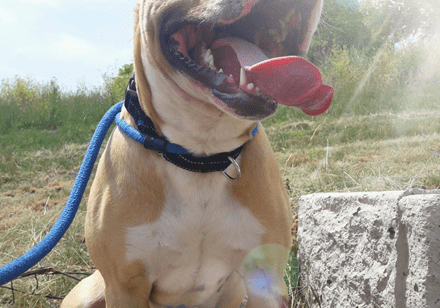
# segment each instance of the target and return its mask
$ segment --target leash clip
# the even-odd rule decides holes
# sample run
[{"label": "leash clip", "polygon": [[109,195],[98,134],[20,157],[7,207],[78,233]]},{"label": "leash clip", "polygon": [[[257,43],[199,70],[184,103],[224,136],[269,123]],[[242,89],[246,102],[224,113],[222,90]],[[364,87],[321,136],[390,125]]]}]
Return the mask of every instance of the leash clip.
[{"label": "leash clip", "polygon": [[228,156],[228,158],[231,162],[232,164],[235,168],[237,172],[237,177],[233,178],[224,171],[222,171],[223,175],[229,180],[234,182],[239,180],[241,176],[241,171],[239,166],[236,160],[234,159],[230,156]]}]

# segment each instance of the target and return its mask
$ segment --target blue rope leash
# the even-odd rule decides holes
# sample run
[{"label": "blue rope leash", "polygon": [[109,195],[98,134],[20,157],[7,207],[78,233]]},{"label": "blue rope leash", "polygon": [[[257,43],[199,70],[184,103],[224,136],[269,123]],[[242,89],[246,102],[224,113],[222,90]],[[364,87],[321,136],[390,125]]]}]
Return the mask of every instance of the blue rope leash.
[{"label": "blue rope leash", "polygon": [[98,125],[96,130],[90,142],[79,171],[74,183],[66,205],[60,216],[48,234],[36,245],[24,255],[5,265],[0,268],[0,286],[15,279],[36,264],[53,249],[62,237],[69,227],[73,220],[77,211],[88,182],[102,143],[108,131],[116,116],[120,111],[124,101],[121,101],[108,110]]},{"label": "blue rope leash", "polygon": [[[144,141],[147,136],[143,133],[131,126],[121,118],[121,114],[119,113],[115,116],[115,121],[118,127],[127,135],[133,139],[141,144],[144,144]],[[170,153],[179,154],[189,154],[189,152],[184,148],[179,145],[171,143],[167,143],[166,146],[165,151]]]}]

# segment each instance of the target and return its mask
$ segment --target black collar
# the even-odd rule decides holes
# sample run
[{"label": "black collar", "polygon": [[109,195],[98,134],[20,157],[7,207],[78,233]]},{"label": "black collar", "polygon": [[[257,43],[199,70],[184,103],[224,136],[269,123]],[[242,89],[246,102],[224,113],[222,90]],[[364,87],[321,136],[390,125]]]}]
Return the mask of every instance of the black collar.
[{"label": "black collar", "polygon": [[[145,148],[150,150],[154,150],[162,156],[166,160],[183,169],[195,172],[203,173],[223,171],[231,164],[231,157],[234,161],[239,156],[244,145],[230,152],[225,152],[216,154],[209,156],[196,156],[190,153],[189,151],[178,145],[170,143],[165,137],[159,135],[156,131],[152,121],[141,109],[136,89],[135,77],[133,71],[126,90],[124,106],[133,118],[139,131],[142,135],[143,140],[139,140],[135,138],[118,124],[118,125],[126,134],[142,143]],[[258,126],[251,133],[256,134]]]}]

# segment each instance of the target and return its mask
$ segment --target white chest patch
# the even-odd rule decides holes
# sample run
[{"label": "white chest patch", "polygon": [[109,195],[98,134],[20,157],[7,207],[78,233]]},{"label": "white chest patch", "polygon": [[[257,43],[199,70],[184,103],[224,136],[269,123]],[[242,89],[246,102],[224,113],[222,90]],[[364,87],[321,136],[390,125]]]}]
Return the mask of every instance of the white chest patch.
[{"label": "white chest patch", "polygon": [[208,299],[217,290],[219,281],[226,278],[234,269],[249,250],[260,245],[262,236],[265,232],[264,228],[252,213],[233,199],[228,181],[219,173],[204,177],[179,170],[167,187],[165,208],[157,221],[126,229],[126,261],[142,260],[147,267],[150,279],[158,289],[168,292],[188,292],[198,288],[198,293],[201,301]]}]

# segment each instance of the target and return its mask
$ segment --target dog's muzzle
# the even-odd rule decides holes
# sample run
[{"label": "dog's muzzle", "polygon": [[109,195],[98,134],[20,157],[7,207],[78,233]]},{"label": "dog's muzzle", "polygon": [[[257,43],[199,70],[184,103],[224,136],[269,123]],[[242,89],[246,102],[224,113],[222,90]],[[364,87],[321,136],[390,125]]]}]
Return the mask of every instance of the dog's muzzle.
[{"label": "dog's muzzle", "polygon": [[[333,97],[333,88],[323,84],[320,72],[313,64],[295,55],[301,54],[300,48],[306,39],[304,35],[310,23],[302,21],[303,16],[310,18],[318,0],[296,1],[263,0],[253,5],[252,9],[241,7],[242,11],[250,12],[244,15],[241,11],[231,15],[241,17],[234,21],[214,20],[223,14],[218,13],[202,20],[186,20],[174,12],[167,14],[162,21],[160,35],[162,51],[172,66],[202,84],[215,97],[217,105],[240,117],[259,120],[274,113],[278,104],[298,107],[310,115],[318,115],[327,110]],[[303,3],[310,3],[309,7]]]}]

